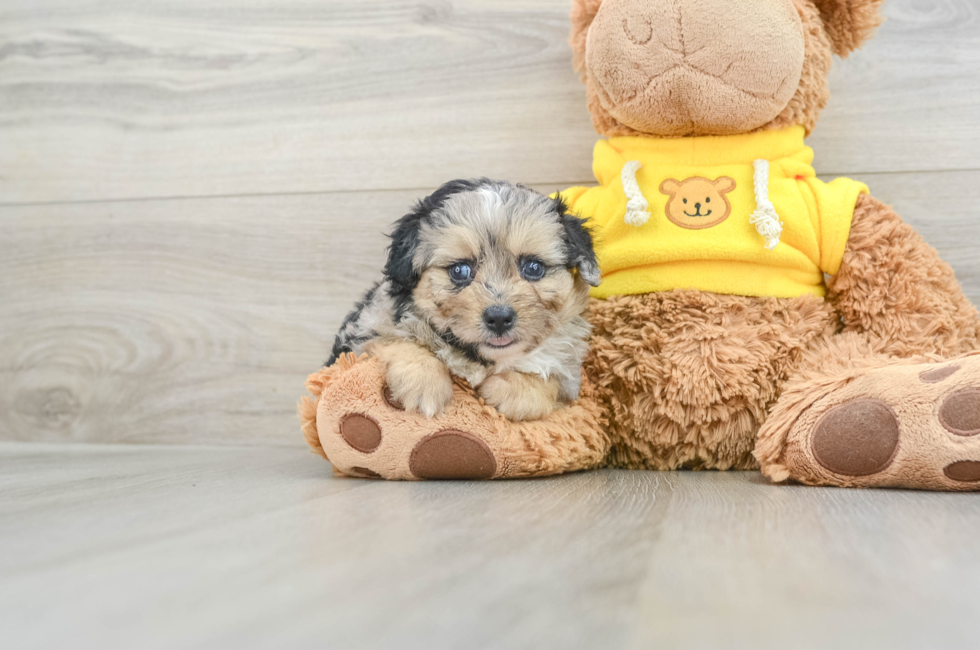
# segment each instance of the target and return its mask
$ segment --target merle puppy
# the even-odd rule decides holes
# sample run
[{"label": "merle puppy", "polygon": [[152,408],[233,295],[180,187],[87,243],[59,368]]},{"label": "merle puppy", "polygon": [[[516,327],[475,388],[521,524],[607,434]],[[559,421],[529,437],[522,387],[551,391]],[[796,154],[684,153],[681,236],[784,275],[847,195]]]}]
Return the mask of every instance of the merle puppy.
[{"label": "merle puppy", "polygon": [[440,413],[452,398],[452,374],[463,378],[503,415],[514,420],[539,419],[578,395],[582,360],[587,348],[588,325],[584,317],[589,285],[596,286],[601,279],[590,234],[583,221],[569,214],[561,197],[551,199],[519,185],[486,179],[449,181],[395,224],[382,281],[374,286],[346,318],[336,338],[329,366],[342,352],[369,353],[383,361],[392,397],[407,409],[431,417]]}]

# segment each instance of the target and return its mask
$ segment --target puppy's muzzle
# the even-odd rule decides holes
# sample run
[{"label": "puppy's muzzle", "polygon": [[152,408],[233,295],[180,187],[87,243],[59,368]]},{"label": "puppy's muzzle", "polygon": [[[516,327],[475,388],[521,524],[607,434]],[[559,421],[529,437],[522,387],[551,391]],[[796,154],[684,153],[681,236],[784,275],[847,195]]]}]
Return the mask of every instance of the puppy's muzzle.
[{"label": "puppy's muzzle", "polygon": [[499,336],[503,336],[513,328],[517,318],[517,315],[514,309],[508,306],[500,305],[494,305],[487,308],[483,314],[483,321],[488,330]]}]

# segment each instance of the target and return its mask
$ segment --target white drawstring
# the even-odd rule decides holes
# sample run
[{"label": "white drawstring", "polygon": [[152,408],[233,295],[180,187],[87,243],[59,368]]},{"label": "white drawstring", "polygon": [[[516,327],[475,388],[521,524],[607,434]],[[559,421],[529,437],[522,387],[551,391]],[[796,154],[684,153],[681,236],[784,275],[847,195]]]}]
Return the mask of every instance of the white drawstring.
[{"label": "white drawstring", "polygon": [[773,205],[769,199],[769,189],[770,167],[768,160],[760,159],[754,162],[754,188],[757,208],[750,218],[750,222],[765,240],[765,248],[771,251],[779,244],[783,225]]},{"label": "white drawstring", "polygon": [[632,226],[638,227],[643,225],[650,219],[649,204],[640,189],[636,177],[636,173],[643,165],[638,161],[629,161],[623,166],[621,174],[624,193],[628,199],[625,223]]}]

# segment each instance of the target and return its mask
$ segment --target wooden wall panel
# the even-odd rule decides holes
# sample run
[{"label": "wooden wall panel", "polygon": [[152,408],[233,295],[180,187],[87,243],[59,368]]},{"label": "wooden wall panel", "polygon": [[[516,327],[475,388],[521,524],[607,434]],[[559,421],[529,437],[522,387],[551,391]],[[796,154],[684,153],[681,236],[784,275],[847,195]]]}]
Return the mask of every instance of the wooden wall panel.
[{"label": "wooden wall panel", "polygon": [[[431,0],[427,2],[348,0],[271,2],[267,0],[18,0],[0,4],[0,200],[10,203],[160,197],[341,191],[430,187],[457,176],[492,175],[532,183],[574,183],[589,179],[589,153],[595,138],[584,105],[584,91],[572,70],[566,40],[569,0]],[[831,103],[813,138],[822,172],[833,173],[979,169],[980,19],[973,0],[889,0],[880,37],[834,70]]]}]

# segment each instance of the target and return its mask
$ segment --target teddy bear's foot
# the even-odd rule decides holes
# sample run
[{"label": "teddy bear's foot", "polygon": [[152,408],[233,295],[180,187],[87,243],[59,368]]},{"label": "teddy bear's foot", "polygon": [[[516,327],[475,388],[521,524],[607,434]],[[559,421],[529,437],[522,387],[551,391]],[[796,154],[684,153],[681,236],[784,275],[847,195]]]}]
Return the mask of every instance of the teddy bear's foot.
[{"label": "teddy bear's foot", "polygon": [[834,385],[827,381],[813,381],[794,390],[777,404],[771,420],[762,428],[756,452],[765,474],[774,481],[795,480],[806,484],[869,487],[894,487],[958,491],[980,490],[980,354],[976,353],[950,361],[927,364],[898,364],[858,372]]},{"label": "teddy bear's foot", "polygon": [[312,449],[329,460],[339,472],[350,476],[404,480],[435,479],[484,479],[550,475],[598,466],[609,447],[595,407],[589,400],[560,409],[542,421],[514,423],[503,418],[465,386],[455,385],[453,400],[442,415],[431,418],[405,411],[392,397],[385,384],[382,368],[376,359],[364,357],[355,361],[352,355],[308,378],[307,386],[316,399],[306,398],[299,404],[304,433]]}]

